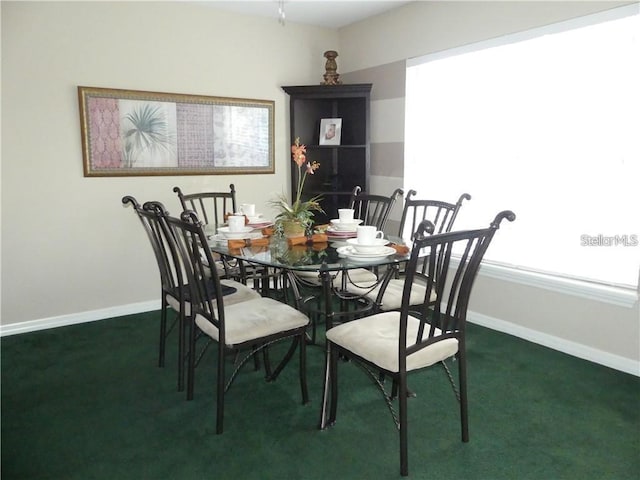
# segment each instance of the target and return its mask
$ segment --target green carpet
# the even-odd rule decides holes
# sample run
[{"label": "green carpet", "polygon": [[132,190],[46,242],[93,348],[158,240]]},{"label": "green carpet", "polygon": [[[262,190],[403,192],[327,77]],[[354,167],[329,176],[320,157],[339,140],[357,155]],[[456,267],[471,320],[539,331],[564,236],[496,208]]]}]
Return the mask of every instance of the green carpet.
[{"label": "green carpet", "polygon": [[[244,369],[227,396],[224,435],[215,435],[215,407],[213,393],[213,356],[210,351],[197,373],[195,401],[188,402],[176,390],[175,358],[171,353],[165,369],[156,368],[157,312],[1,338],[2,404],[2,479],[376,479],[399,478],[398,434],[379,393],[360,370],[350,363],[340,364],[341,384],[338,423],[328,431],[317,431],[324,349],[315,347],[308,348],[308,370],[311,404],[301,406],[296,358],[275,383],[264,383],[260,372]],[[640,479],[640,379],[471,324],[468,334],[470,421],[470,444],[460,443],[458,408],[442,368],[436,367],[410,378],[410,386],[419,396],[409,401],[409,478],[422,479]]]}]

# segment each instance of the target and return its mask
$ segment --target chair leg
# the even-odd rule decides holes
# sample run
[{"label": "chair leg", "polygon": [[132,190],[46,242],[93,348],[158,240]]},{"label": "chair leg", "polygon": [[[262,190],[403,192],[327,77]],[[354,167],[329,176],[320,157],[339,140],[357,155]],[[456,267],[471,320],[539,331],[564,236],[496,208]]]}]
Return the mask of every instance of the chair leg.
[{"label": "chair leg", "polygon": [[325,352],[325,368],[321,406],[321,413],[319,427],[322,430],[326,429],[329,425],[328,418],[329,396],[330,387],[330,381],[332,381],[330,362],[331,362],[331,348],[329,340],[326,341],[327,346]]},{"label": "chair leg", "polygon": [[185,316],[181,311],[178,315],[178,383],[178,391],[180,392],[184,391],[185,386],[184,384],[185,356],[184,352],[185,348],[185,331],[186,327]]},{"label": "chair leg", "polygon": [[216,434],[223,434],[224,405],[225,391],[225,346],[218,343],[218,356],[216,397],[217,395],[216,404]]},{"label": "chair leg", "polygon": [[316,343],[317,333],[317,327],[320,320],[321,314],[320,315],[323,298],[321,296],[317,296],[316,299],[316,307],[315,305],[316,311],[310,316],[311,318],[312,326],[311,343],[314,344]]},{"label": "chair leg", "polygon": [[266,377],[267,381],[274,381],[278,377],[280,373],[287,364],[291,359],[295,352],[297,345],[299,342],[299,337],[295,337],[293,340],[289,349],[280,362],[272,373],[267,372],[267,376]]},{"label": "chair leg", "polygon": [[331,396],[329,418],[329,424],[334,425],[336,421],[337,413],[338,391],[338,357],[339,357],[337,349],[334,347],[330,353],[330,374]]},{"label": "chair leg", "polygon": [[164,292],[162,292],[162,298],[161,319],[160,324],[159,345],[159,349],[158,366],[162,368],[165,366],[165,354],[166,340],[167,318],[167,306],[166,302],[164,298]]},{"label": "chair leg", "polygon": [[460,355],[458,359],[459,377],[460,399],[461,429],[462,442],[469,442],[468,415],[467,381],[466,380],[466,359],[465,355]]},{"label": "chair leg", "polygon": [[[253,356],[254,362],[254,371],[256,371],[260,370],[261,366],[260,365],[260,357],[258,352],[256,351]],[[257,346],[255,344],[253,347],[253,348],[255,351]]]},{"label": "chair leg", "polygon": [[[390,394],[391,399],[395,399],[397,397],[398,393],[398,384],[396,379],[394,379],[392,384],[391,395]],[[413,398],[417,396],[417,394],[413,391],[408,388],[407,387],[407,392],[406,394],[408,398]],[[384,374],[380,374],[379,378],[381,382],[384,381]]]},{"label": "chair leg", "polygon": [[269,347],[264,347],[262,350],[263,357],[263,361],[265,366],[265,375],[267,378],[271,377],[272,373],[270,361],[269,356]]},{"label": "chair leg", "polygon": [[408,476],[408,421],[407,408],[408,404],[407,397],[407,379],[406,372],[401,372],[398,378],[399,394],[398,392],[399,415],[400,455],[400,472],[402,476]]},{"label": "chair leg", "polygon": [[302,403],[305,404],[309,403],[309,398],[307,382],[306,373],[306,330],[303,330],[299,338],[299,353],[300,357],[299,360],[301,392],[302,394]]},{"label": "chair leg", "polygon": [[195,369],[197,326],[190,316],[188,320],[189,329],[189,335],[187,357],[187,400],[193,400],[194,396]]}]

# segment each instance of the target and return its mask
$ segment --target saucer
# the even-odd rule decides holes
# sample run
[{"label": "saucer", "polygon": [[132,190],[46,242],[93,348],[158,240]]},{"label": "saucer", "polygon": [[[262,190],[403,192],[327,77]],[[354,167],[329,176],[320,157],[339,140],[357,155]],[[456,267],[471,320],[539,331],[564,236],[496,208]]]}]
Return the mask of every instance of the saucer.
[{"label": "saucer", "polygon": [[336,250],[340,255],[348,258],[354,261],[361,261],[365,262],[370,261],[380,260],[383,258],[396,253],[396,251],[394,248],[385,246],[379,253],[360,253],[355,251],[353,247],[349,245],[350,246],[338,247]]},{"label": "saucer", "polygon": [[358,253],[371,254],[376,254],[384,251],[385,247],[389,242],[388,240],[379,238],[373,239],[371,244],[360,244],[357,238],[347,239],[347,243]]}]

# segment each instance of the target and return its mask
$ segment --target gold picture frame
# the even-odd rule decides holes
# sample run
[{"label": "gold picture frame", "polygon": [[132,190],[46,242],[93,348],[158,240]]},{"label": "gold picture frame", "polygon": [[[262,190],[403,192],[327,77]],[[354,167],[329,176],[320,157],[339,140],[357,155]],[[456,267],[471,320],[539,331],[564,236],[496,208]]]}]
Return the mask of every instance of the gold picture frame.
[{"label": "gold picture frame", "polygon": [[84,177],[208,175],[237,174],[274,174],[274,101],[206,96],[78,86]]}]

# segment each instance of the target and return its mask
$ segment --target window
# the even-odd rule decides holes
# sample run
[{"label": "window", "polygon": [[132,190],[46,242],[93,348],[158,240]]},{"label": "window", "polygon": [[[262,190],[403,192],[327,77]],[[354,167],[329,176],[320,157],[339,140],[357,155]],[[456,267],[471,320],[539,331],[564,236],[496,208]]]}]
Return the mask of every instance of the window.
[{"label": "window", "polygon": [[486,255],[486,260],[523,269],[624,287],[637,287],[640,267],[640,78],[640,17],[637,4],[409,61],[407,69],[405,162],[405,187],[417,189],[419,198],[434,198],[454,202],[463,191],[472,194],[472,200],[463,206],[456,228],[477,228],[488,224],[499,210],[512,209],[518,220],[500,230]]}]

